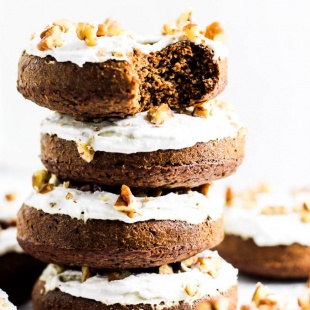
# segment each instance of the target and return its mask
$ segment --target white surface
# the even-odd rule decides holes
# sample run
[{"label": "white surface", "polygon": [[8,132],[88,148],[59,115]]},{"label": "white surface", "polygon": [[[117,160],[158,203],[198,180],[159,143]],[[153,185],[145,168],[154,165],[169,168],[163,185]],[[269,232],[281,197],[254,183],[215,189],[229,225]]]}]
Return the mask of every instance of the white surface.
[{"label": "white surface", "polygon": [[170,0],[147,1],[143,0],[127,1],[118,0],[110,1],[93,0],[88,4],[84,1],[65,1],[55,0],[52,5],[48,0],[36,1],[1,0],[0,5],[0,30],[1,34],[0,51],[0,75],[2,79],[0,94],[0,116],[2,129],[0,136],[5,132],[4,145],[0,149],[3,165],[31,171],[39,166],[39,122],[47,115],[48,111],[24,100],[16,91],[16,71],[19,55],[28,42],[30,33],[51,21],[62,17],[83,21],[103,21],[106,17],[111,16],[121,21],[124,27],[136,32],[157,33],[164,22],[171,21],[190,5],[194,11],[194,18],[200,25],[205,25],[215,20],[220,20],[227,32],[229,53],[229,84],[222,97],[236,104],[242,120],[249,127],[246,160],[236,176],[229,179],[230,183],[245,182],[267,179],[284,187],[306,184],[309,180],[310,158],[310,124],[309,120],[310,82],[309,40],[310,24],[309,14],[310,4],[308,0],[293,1],[287,0],[264,1],[258,0],[249,1],[245,0],[197,0],[189,1],[181,0],[177,2]]}]

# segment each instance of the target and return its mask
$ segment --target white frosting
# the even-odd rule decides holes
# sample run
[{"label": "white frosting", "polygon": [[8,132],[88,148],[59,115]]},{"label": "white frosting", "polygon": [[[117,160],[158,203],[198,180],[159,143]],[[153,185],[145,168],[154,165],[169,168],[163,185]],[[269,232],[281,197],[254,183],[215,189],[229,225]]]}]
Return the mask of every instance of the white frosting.
[{"label": "white frosting", "polygon": [[8,301],[8,296],[5,292],[0,289],[0,310],[15,310],[17,309],[12,303]]},{"label": "white frosting", "polygon": [[173,118],[169,119],[159,126],[152,124],[147,118],[147,112],[138,113],[134,116],[129,116],[123,119],[118,119],[114,118],[98,123],[75,121],[73,117],[56,113],[42,122],[41,129],[41,133],[46,133],[50,135],[56,135],[60,138],[67,140],[76,142],[80,141],[91,146],[94,151],[102,151],[129,154],[139,152],[150,152],[162,149],[180,149],[192,146],[199,142],[204,142],[236,136],[241,126],[236,113],[228,112],[221,109],[217,106],[214,106],[213,115],[207,118],[194,117],[186,114],[181,114],[175,113]]},{"label": "white frosting", "polygon": [[23,252],[22,248],[18,244],[16,236],[17,236],[17,228],[15,227],[10,227],[0,231],[0,256],[11,252],[21,253]]},{"label": "white frosting", "polygon": [[[187,272],[168,274],[142,273],[130,276],[124,279],[109,282],[106,276],[97,275],[92,277],[81,283],[81,271],[66,271],[58,275],[54,267],[50,264],[42,275],[40,279],[45,282],[45,287],[46,291],[51,291],[57,288],[61,291],[70,295],[94,300],[109,305],[119,303],[123,305],[133,305],[141,303],[146,304],[156,305],[156,309],[167,307],[177,304],[182,301],[192,304],[195,300],[208,296],[217,296],[222,292],[226,291],[237,283],[237,270],[223,260],[222,266],[217,277],[214,280],[210,275],[203,273],[196,267],[189,268]],[[185,291],[185,287],[189,284],[194,284],[198,289],[197,294],[191,297]],[[218,256],[217,252],[205,251],[198,255],[201,257]],[[59,279],[64,275],[72,277],[72,281],[63,282]],[[160,305],[163,301],[164,305]]]},{"label": "white frosting", "polygon": [[[216,195],[209,193],[205,196],[197,192],[191,192],[187,194],[178,195],[173,193],[167,195],[156,197],[151,200],[137,197],[136,199],[140,206],[135,217],[131,218],[125,213],[120,211],[115,210],[114,205],[117,199],[118,195],[111,193],[102,191],[102,192],[97,191],[93,193],[67,188],[57,187],[45,194],[40,194],[34,191],[30,197],[24,202],[27,205],[50,214],[64,214],[74,218],[86,221],[89,219],[110,220],[117,220],[128,223],[134,223],[139,221],[156,220],[179,220],[194,224],[202,223],[207,219],[214,221],[221,217],[223,204],[223,200]],[[73,199],[65,199],[68,193],[73,195]]]},{"label": "white frosting", "polygon": [[[181,34],[173,35],[169,35],[158,37],[154,44],[144,44],[144,42],[153,42],[154,38],[140,37],[137,40],[128,35],[124,35],[108,37],[99,37],[96,46],[87,46],[85,42],[79,39],[75,33],[62,33],[62,39],[65,41],[61,47],[54,47],[49,50],[41,51],[36,48],[41,39],[38,33],[34,39],[33,38],[26,50],[27,54],[41,57],[45,57],[49,55],[53,57],[59,62],[64,62],[69,61],[76,64],[81,67],[87,62],[97,63],[106,61],[110,59],[121,61],[128,60],[128,54],[133,52],[135,48],[146,54],[159,51],[171,44],[181,40]],[[210,48],[214,53],[214,59],[223,59],[227,57],[227,48],[223,43],[210,40],[202,35],[195,39],[189,40],[197,44],[201,44]]]},{"label": "white frosting", "polygon": [[[5,190],[1,189],[0,192],[0,221],[6,222],[16,218],[17,213],[22,204],[25,197],[21,191],[12,190],[12,187],[14,190],[15,186],[11,186],[9,190]],[[6,195],[10,194],[14,195],[14,199],[11,201],[5,198],[5,194]]]},{"label": "white frosting", "polygon": [[[310,193],[303,192],[293,195],[286,193],[278,193],[262,193],[256,195],[257,202],[255,208],[247,208],[243,199],[236,197],[233,202],[234,207],[226,207],[224,210],[225,233],[228,234],[240,236],[244,238],[252,238],[258,246],[266,246],[289,245],[296,243],[306,246],[310,246],[310,223],[305,223],[301,221],[299,213],[293,212],[294,206],[300,205],[307,200],[310,204]],[[289,214],[268,215],[260,214],[263,208],[270,206],[285,206]]]}]

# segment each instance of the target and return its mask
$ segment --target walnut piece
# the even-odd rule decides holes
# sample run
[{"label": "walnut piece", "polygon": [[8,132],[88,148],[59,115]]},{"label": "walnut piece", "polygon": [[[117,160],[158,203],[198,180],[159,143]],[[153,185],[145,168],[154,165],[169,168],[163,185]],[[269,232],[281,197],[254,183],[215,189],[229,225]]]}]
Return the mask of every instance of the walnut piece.
[{"label": "walnut piece", "polygon": [[46,183],[48,184],[44,184],[39,190],[38,193],[43,194],[45,194],[52,191],[53,189],[54,191],[54,185],[52,184]]},{"label": "walnut piece", "polygon": [[218,272],[221,268],[222,264],[222,258],[213,256],[215,257],[202,258],[198,258],[200,264],[199,267],[200,271],[201,271],[208,274],[213,278],[215,278],[218,276]]},{"label": "walnut piece", "polygon": [[195,296],[197,294],[198,290],[196,285],[192,284],[187,284],[185,288],[186,293],[190,296]]},{"label": "walnut piece", "polygon": [[72,21],[65,19],[60,19],[53,22],[54,27],[55,26],[59,26],[64,33],[71,32],[75,31],[76,29],[76,25]]},{"label": "walnut piece", "polygon": [[181,263],[181,267],[182,265],[182,264],[187,267],[189,268],[193,266],[198,263],[198,256],[193,256],[189,258],[185,260],[184,259]]},{"label": "walnut piece", "polygon": [[234,197],[233,192],[231,187],[227,187],[225,197],[226,202],[226,206],[232,206],[232,202]]},{"label": "walnut piece", "polygon": [[214,41],[219,41],[225,43],[226,41],[226,35],[224,31],[219,22],[214,22],[207,26],[204,35],[205,37]]},{"label": "walnut piece", "polygon": [[63,41],[61,37],[62,31],[60,27],[61,26],[55,26],[49,27],[49,28],[42,32],[40,36],[41,40],[37,45],[38,50],[43,51],[51,49],[54,47],[60,47],[63,45]]},{"label": "walnut piece", "polygon": [[16,199],[17,195],[16,193],[9,193],[5,195],[5,199],[8,201],[14,201]]},{"label": "walnut piece", "polygon": [[129,187],[125,185],[122,185],[121,189],[121,193],[118,198],[114,205],[114,208],[118,211],[124,212],[131,218],[133,218],[136,214],[141,204],[142,203],[137,202]]},{"label": "walnut piece", "polygon": [[81,142],[82,141],[77,141],[79,142],[76,142],[78,152],[81,158],[88,163],[89,163],[93,160],[95,152],[94,151],[91,145],[86,144]]},{"label": "walnut piece", "polygon": [[193,116],[195,116],[203,118],[207,118],[213,115],[214,111],[214,108],[215,104],[214,100],[210,100],[210,101],[203,102],[196,105],[195,106],[193,112]]},{"label": "walnut piece", "polygon": [[159,274],[173,274],[173,270],[171,266],[167,264],[165,264],[159,267]]},{"label": "walnut piece", "polygon": [[165,35],[172,35],[181,32],[185,26],[187,26],[191,21],[192,10],[188,9],[180,15],[175,21],[169,24],[164,24],[162,31],[162,34]]},{"label": "walnut piece", "polygon": [[159,106],[155,106],[150,108],[148,112],[147,117],[150,121],[152,123],[156,125],[160,125],[170,118],[173,118],[174,116],[173,112],[167,104],[162,104]]},{"label": "walnut piece", "polygon": [[255,291],[253,295],[251,303],[249,305],[245,305],[241,306],[240,310],[285,310],[286,308],[286,304],[287,304],[283,299],[282,297],[278,296],[272,292],[265,286],[260,283],[257,283]]},{"label": "walnut piece", "polygon": [[72,198],[74,197],[72,193],[68,192],[66,196],[66,200],[74,199]]},{"label": "walnut piece", "polygon": [[204,195],[207,195],[212,185],[212,183],[208,183],[201,185],[198,187],[194,189],[196,190],[200,193]]},{"label": "walnut piece", "polygon": [[280,206],[267,206],[263,208],[262,207],[261,214],[268,215],[279,215],[288,214],[288,211],[286,207],[284,206],[278,205]]},{"label": "walnut piece", "polygon": [[92,277],[92,275],[91,271],[89,267],[82,267],[82,275],[81,282],[85,282],[88,278]]},{"label": "walnut piece", "polygon": [[76,30],[76,33],[78,37],[80,40],[84,40],[87,45],[89,46],[93,46],[97,45],[97,36],[98,26],[88,23],[78,23]]},{"label": "walnut piece", "polygon": [[32,185],[35,191],[36,189],[37,193],[43,185],[47,184],[51,176],[51,172],[50,174],[47,170],[41,170],[36,172],[35,172],[32,177]]},{"label": "walnut piece", "polygon": [[310,310],[310,278],[307,282],[305,291],[300,295],[298,299],[298,303],[299,307],[303,310]]},{"label": "walnut piece", "polygon": [[[190,24],[185,25],[182,30],[183,30],[184,34],[184,39],[193,40],[199,37],[200,35],[199,29],[197,24],[190,23]],[[182,38],[183,40],[183,37]]]},{"label": "walnut piece", "polygon": [[105,20],[104,23],[98,25],[98,29],[96,34],[98,37],[105,36],[118,36],[124,33],[124,29],[122,28],[118,22],[112,19],[109,18]]}]

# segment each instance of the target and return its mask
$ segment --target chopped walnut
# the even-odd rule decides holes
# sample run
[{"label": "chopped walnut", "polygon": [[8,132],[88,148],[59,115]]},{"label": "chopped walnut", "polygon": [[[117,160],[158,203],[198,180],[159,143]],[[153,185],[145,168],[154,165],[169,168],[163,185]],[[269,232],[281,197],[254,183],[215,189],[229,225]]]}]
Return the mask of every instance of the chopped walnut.
[{"label": "chopped walnut", "polygon": [[66,200],[73,199],[73,197],[74,197],[72,193],[68,192],[66,196]]},{"label": "chopped walnut", "polygon": [[213,22],[213,23],[207,26],[205,31],[204,36],[207,38],[215,41],[226,42],[226,35],[224,31],[219,22]]},{"label": "chopped walnut", "polygon": [[130,218],[134,217],[137,212],[138,208],[140,207],[140,203],[136,201],[136,200],[129,187],[125,185],[122,185],[121,189],[121,193],[118,198],[114,205],[114,208],[118,211],[125,212]]},{"label": "chopped walnut", "polygon": [[88,278],[92,277],[92,275],[91,271],[89,267],[82,267],[82,275],[81,282],[85,282]]},{"label": "chopped walnut", "polygon": [[287,304],[283,299],[272,292],[265,286],[260,283],[257,283],[255,291],[253,295],[251,303],[249,305],[245,305],[241,306],[240,310],[285,310],[286,308],[286,304]]},{"label": "chopped walnut", "polygon": [[188,9],[180,15],[176,20],[175,22],[168,24],[164,24],[162,31],[162,34],[167,35],[172,35],[182,31],[185,26],[191,22],[191,20],[192,10]]},{"label": "chopped walnut", "polygon": [[195,106],[193,112],[193,116],[201,117],[203,118],[207,118],[213,115],[214,111],[214,104],[215,106],[214,100],[210,100],[210,101],[203,102],[196,105]]},{"label": "chopped walnut", "polygon": [[37,46],[38,50],[43,51],[51,49],[54,47],[58,47],[62,46],[63,42],[63,41],[61,37],[62,31],[60,27],[61,26],[54,26],[50,27],[41,33],[40,37],[41,39]]},{"label": "chopped walnut", "polygon": [[78,37],[80,40],[84,40],[87,45],[89,46],[93,46],[97,45],[97,35],[98,27],[94,25],[87,23],[78,23],[76,30],[76,33]]},{"label": "chopped walnut", "polygon": [[310,223],[310,207],[309,202],[304,202],[301,207],[298,211],[300,214],[300,218],[303,223]]},{"label": "chopped walnut", "polygon": [[189,258],[185,260],[184,259],[181,263],[181,267],[182,265],[182,264],[187,267],[188,267],[188,268],[193,266],[198,263],[198,256],[193,256]]},{"label": "chopped walnut", "polygon": [[72,21],[65,19],[60,19],[53,22],[54,27],[55,26],[59,26],[64,33],[70,32],[74,32],[76,29],[76,25]]},{"label": "chopped walnut", "polygon": [[232,206],[232,202],[234,197],[233,192],[231,187],[227,187],[225,197],[226,201],[226,205],[228,206]]},{"label": "chopped walnut", "polygon": [[174,115],[172,111],[168,105],[166,104],[162,104],[159,106],[155,106],[150,108],[148,112],[147,116],[151,123],[158,125],[162,124],[167,120],[174,117]]},{"label": "chopped walnut", "polygon": [[108,275],[108,279],[109,283],[111,281],[121,280],[126,278],[132,274],[129,271],[125,270],[120,270],[118,271],[110,272]]},{"label": "chopped walnut", "polygon": [[298,299],[298,303],[299,307],[303,310],[310,310],[310,278],[307,282],[305,291],[302,294]]},{"label": "chopped walnut", "polygon": [[42,170],[35,172],[32,177],[32,185],[35,191],[39,192],[40,188],[44,185],[48,183],[51,176],[51,174],[46,170]]},{"label": "chopped walnut", "polygon": [[261,214],[268,215],[279,215],[288,214],[288,211],[286,207],[281,205],[279,206],[267,206],[263,208],[262,207]]},{"label": "chopped walnut", "polygon": [[105,20],[104,23],[98,25],[98,29],[96,34],[98,37],[105,36],[118,36],[124,33],[124,29],[122,28],[118,22],[112,19],[109,18]]},{"label": "chopped walnut", "polygon": [[192,40],[198,38],[200,34],[198,26],[195,24],[190,23],[190,24],[185,25],[182,30],[183,30],[185,37],[185,39]]},{"label": "chopped walnut", "polygon": [[14,201],[16,199],[17,195],[16,193],[9,193],[5,195],[5,199],[8,201]]},{"label": "chopped walnut", "polygon": [[173,272],[173,270],[171,266],[167,264],[165,264],[159,267],[159,274],[172,274]]},{"label": "chopped walnut", "polygon": [[76,142],[77,145],[77,149],[81,158],[88,163],[89,163],[93,160],[95,152],[94,151],[91,145],[85,144],[80,141]]},{"label": "chopped walnut", "polygon": [[190,296],[195,296],[197,294],[198,290],[197,286],[193,284],[187,284],[185,288],[186,293]]},{"label": "chopped walnut", "polygon": [[200,264],[199,267],[200,271],[201,271],[208,274],[213,278],[215,278],[218,276],[218,272],[221,268],[222,264],[222,258],[214,256],[215,257],[202,258],[198,258]]},{"label": "chopped walnut", "polygon": [[212,185],[212,183],[208,183],[204,184],[198,187],[197,188],[196,190],[200,193],[204,195],[207,195]]},{"label": "chopped walnut", "polygon": [[38,193],[43,194],[45,194],[54,190],[54,185],[52,184],[46,183],[48,184],[44,184],[39,190]]}]

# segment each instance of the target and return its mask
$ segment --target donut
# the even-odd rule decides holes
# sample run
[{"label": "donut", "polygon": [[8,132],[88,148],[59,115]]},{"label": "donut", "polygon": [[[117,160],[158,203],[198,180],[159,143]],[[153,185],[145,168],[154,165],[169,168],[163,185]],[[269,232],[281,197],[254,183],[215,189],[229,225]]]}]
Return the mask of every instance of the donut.
[{"label": "donut", "polygon": [[[83,282],[83,275],[81,271],[68,269],[59,273],[54,265],[49,265],[36,284],[33,290],[33,310],[46,309],[145,309],[200,309],[211,304],[225,304],[225,307],[215,309],[236,309],[237,303],[237,270],[219,257],[216,252],[206,251],[192,258],[190,264],[195,264],[187,267],[190,259],[174,266],[166,265],[156,270],[122,271],[109,273],[102,271],[92,275]],[[208,270],[200,268],[205,260],[211,263]]]},{"label": "donut", "polygon": [[287,192],[271,190],[265,187],[258,186],[254,189],[249,189],[240,194],[232,194],[226,204],[224,211],[225,231],[225,240],[216,248],[219,252],[226,260],[230,262],[242,272],[258,276],[277,278],[295,279],[308,277],[310,269],[310,211],[309,207],[310,197],[310,191],[307,189],[296,190]]},{"label": "donut", "polygon": [[[222,200],[213,194],[211,190],[205,195],[195,191],[189,191],[185,194],[171,193],[156,197],[135,197],[127,186],[123,186],[120,195],[101,190],[93,191],[84,191],[80,189],[63,187],[65,183],[61,183],[48,192],[34,191],[24,203],[18,214],[18,242],[27,253],[45,262],[71,266],[85,266],[98,269],[129,268],[146,268],[179,261],[216,245],[223,240]],[[119,204],[120,198],[124,203],[127,194],[124,188],[130,191],[127,197],[131,202],[130,204]]]},{"label": "donut", "polygon": [[[194,35],[190,36],[181,30],[173,34],[166,34],[157,38],[137,37],[128,34],[94,37],[94,45],[89,46],[87,41],[80,40],[77,34],[78,29],[72,22],[72,26],[66,33],[61,25],[52,25],[40,35],[34,37],[19,59],[17,89],[23,96],[39,105],[61,113],[72,115],[76,118],[85,120],[115,116],[122,117],[135,114],[155,105],[166,103],[172,108],[187,107],[196,103],[214,98],[223,91],[227,83],[227,52],[224,44],[207,38],[196,29]],[[54,36],[60,41],[61,46],[42,46],[46,37]]]},{"label": "donut", "polygon": [[41,128],[41,161],[48,170],[62,179],[73,181],[100,184],[108,186],[119,186],[125,184],[131,187],[156,188],[161,187],[170,188],[187,187],[192,188],[230,175],[235,172],[243,160],[245,145],[245,130],[240,123],[235,112],[228,109],[222,101],[214,100],[212,104],[212,114],[206,118],[177,113],[160,125],[153,124],[149,121],[147,112],[142,112],[124,119],[109,119],[98,123],[77,121],[67,115],[55,114],[43,121]]}]

